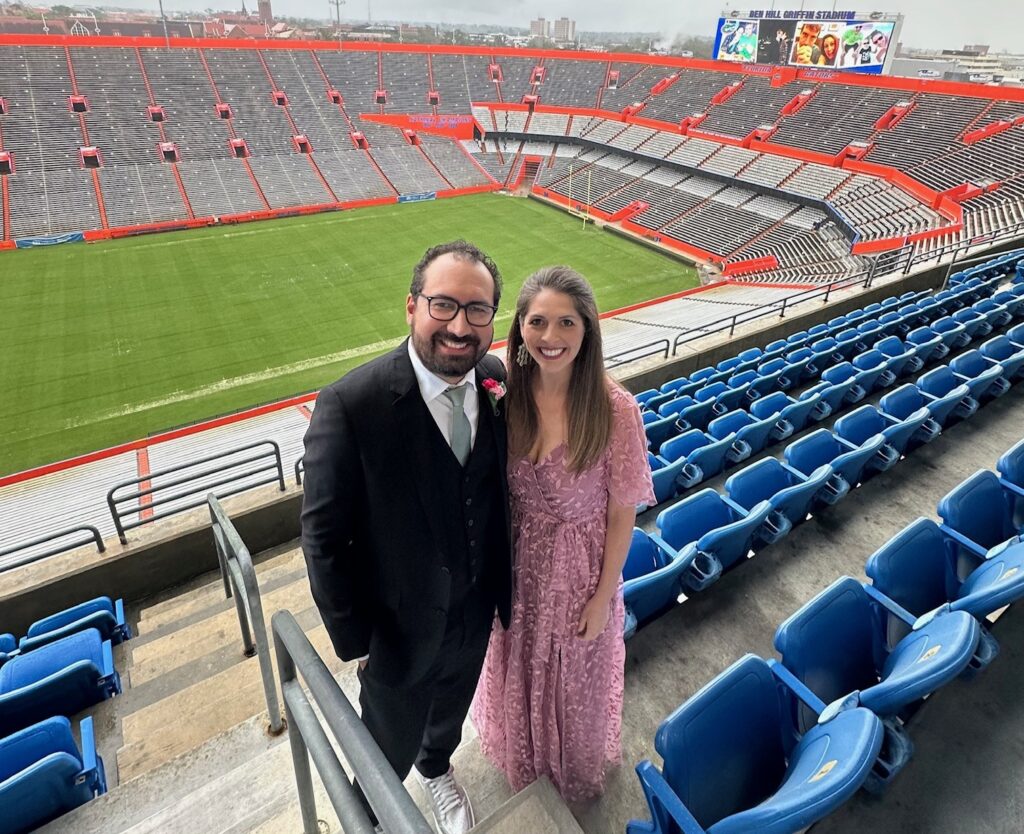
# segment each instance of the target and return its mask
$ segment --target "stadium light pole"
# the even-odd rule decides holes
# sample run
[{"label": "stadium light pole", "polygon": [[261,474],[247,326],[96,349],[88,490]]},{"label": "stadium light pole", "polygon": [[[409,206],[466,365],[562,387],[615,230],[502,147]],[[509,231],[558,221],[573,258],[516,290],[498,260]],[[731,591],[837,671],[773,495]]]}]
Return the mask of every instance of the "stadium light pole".
[{"label": "stadium light pole", "polygon": [[158,0],[161,20],[165,38],[165,43],[168,48],[170,47],[169,42],[169,36],[166,17],[163,6],[162,0]]}]

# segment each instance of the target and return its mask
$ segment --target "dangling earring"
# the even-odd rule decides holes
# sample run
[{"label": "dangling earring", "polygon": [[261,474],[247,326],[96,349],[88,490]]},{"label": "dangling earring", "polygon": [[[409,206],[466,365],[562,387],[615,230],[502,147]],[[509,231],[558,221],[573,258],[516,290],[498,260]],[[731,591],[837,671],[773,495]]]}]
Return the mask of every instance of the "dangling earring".
[{"label": "dangling earring", "polygon": [[516,362],[520,367],[524,367],[528,365],[532,358],[525,344],[526,343],[521,343],[516,354]]}]

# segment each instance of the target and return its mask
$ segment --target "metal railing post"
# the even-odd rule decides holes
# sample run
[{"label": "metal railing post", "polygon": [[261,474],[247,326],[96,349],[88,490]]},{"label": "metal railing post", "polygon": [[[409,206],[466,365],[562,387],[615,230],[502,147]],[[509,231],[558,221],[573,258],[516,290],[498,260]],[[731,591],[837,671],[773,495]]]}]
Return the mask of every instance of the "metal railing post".
[{"label": "metal railing post", "polygon": [[[279,679],[283,695],[285,715],[288,726],[294,728],[288,734],[299,805],[303,826],[303,834],[318,834],[317,815],[308,750],[291,709],[288,691],[292,685],[297,685],[295,664],[289,652],[279,638],[275,643],[275,650]],[[272,621],[275,635],[277,631],[276,614]]]}]

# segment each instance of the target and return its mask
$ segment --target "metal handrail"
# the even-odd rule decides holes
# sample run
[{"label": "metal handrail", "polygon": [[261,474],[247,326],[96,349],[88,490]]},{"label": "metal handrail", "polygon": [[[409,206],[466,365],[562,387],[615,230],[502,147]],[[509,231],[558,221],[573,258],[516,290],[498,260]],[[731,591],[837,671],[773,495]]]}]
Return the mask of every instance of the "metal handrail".
[{"label": "metal handrail", "polygon": [[44,552],[13,561],[8,564],[0,565],[0,573],[18,567],[92,543],[96,546],[99,553],[104,553],[106,549],[102,537],[97,528],[91,525],[80,525],[53,533],[0,550],[0,559],[20,551],[79,532],[86,532],[90,534],[88,538],[71,542],[52,548]]},{"label": "metal handrail", "polygon": [[302,486],[303,474],[305,470],[304,463],[304,459],[305,455],[301,455],[295,462],[294,467],[294,473],[297,486]]},{"label": "metal handrail", "polygon": [[669,357],[670,343],[668,338],[662,338],[651,342],[632,346],[616,353],[603,356],[606,368],[608,368],[660,354],[665,359]]},{"label": "metal handrail", "polygon": [[245,656],[258,658],[270,723],[269,732],[273,735],[279,734],[285,729],[275,685],[262,602],[254,567],[247,548],[216,497],[211,493],[207,497],[219,566],[227,598],[234,598]]},{"label": "metal handrail", "polygon": [[[264,440],[240,446],[115,484],[107,493],[107,501],[121,544],[127,544],[126,531],[206,504],[205,494],[213,487],[220,487],[247,479],[265,472],[275,473],[231,489],[217,489],[217,495],[222,498],[275,482],[283,493],[286,489],[280,449],[276,441]],[[164,476],[200,467],[209,463],[217,464],[153,486],[155,480]],[[152,512],[153,508],[194,496],[198,494],[204,496],[162,511]],[[239,453],[267,446],[264,452],[237,459]],[[194,487],[177,491],[169,495],[154,497],[162,491],[193,484]],[[261,465],[235,472],[240,466],[267,461]],[[225,476],[211,483],[204,479],[223,472]],[[136,486],[133,492],[117,495],[119,491]],[[125,522],[124,518],[135,514],[139,516],[137,520]],[[123,509],[121,505],[136,502]]]},{"label": "metal handrail", "polygon": [[304,834],[317,834],[317,812],[309,761],[311,757],[345,834],[373,834],[374,828],[298,678],[300,674],[367,800],[385,830],[391,834],[432,834],[432,828],[417,807],[331,673],[289,611],[281,609],[272,616],[272,627],[293,763]]}]

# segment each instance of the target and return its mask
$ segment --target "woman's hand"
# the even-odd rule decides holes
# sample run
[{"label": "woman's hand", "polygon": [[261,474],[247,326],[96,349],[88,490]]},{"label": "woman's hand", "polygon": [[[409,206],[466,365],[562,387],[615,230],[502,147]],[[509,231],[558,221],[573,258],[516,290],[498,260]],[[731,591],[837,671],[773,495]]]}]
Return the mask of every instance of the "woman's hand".
[{"label": "woman's hand", "polygon": [[610,618],[610,600],[596,593],[586,604],[583,609],[576,634],[584,640],[590,641],[595,639],[603,632]]}]

